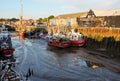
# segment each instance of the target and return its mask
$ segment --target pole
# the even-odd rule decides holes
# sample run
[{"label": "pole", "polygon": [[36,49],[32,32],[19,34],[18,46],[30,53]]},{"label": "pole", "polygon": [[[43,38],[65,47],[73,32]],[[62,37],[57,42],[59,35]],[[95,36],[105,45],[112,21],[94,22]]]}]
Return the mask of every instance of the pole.
[{"label": "pole", "polygon": [[21,30],[23,27],[23,21],[22,23],[23,17],[23,7],[22,0],[20,0],[20,20]]}]

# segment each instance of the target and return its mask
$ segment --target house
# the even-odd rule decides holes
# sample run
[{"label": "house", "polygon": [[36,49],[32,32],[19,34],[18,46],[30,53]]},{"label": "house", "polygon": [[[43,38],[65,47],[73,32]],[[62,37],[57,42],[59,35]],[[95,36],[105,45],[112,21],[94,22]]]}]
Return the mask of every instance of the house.
[{"label": "house", "polygon": [[77,26],[78,25],[77,18],[78,17],[86,17],[87,13],[88,12],[81,12],[77,13],[67,14],[60,15],[56,17],[55,18],[50,20],[50,26]]}]

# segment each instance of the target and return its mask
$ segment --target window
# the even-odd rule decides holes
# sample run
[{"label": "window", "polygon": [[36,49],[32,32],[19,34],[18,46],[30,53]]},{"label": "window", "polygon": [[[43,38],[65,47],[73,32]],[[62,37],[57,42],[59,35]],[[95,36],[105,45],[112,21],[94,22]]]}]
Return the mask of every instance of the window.
[{"label": "window", "polygon": [[56,21],[57,20],[53,19],[52,24],[52,26],[55,26],[56,25]]},{"label": "window", "polygon": [[66,21],[66,25],[69,26],[71,25],[71,19],[69,17]]}]

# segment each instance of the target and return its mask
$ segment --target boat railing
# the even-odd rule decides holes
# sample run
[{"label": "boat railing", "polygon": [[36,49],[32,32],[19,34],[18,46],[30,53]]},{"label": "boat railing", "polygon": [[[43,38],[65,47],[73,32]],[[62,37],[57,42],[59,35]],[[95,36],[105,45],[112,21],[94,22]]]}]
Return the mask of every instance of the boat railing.
[{"label": "boat railing", "polygon": [[[4,81],[4,77],[6,73],[9,73],[9,71],[15,72],[13,73],[16,75],[16,79],[19,79],[21,81],[25,81],[25,80],[22,73],[17,71],[16,69],[12,67],[15,63],[16,64],[19,64],[19,62],[15,61],[17,62],[10,62],[6,60],[4,61],[0,61],[1,66],[0,64],[1,67],[1,69],[3,65],[4,69],[1,71],[3,72],[1,76],[0,81]],[[11,66],[9,65],[13,65]],[[18,77],[17,78],[17,76],[18,76]]]},{"label": "boat railing", "polygon": [[0,28],[0,34],[4,34],[9,33],[8,30],[8,28]]}]

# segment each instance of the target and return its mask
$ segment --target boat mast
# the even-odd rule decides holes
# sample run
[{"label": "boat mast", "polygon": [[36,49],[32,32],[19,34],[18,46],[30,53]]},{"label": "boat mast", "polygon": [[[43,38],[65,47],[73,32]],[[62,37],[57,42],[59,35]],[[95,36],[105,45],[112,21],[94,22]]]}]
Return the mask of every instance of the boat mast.
[{"label": "boat mast", "polygon": [[21,7],[20,12],[20,27],[21,25],[20,31],[23,27],[23,21],[22,23],[23,19],[23,7],[22,0],[20,0],[20,9]]}]

